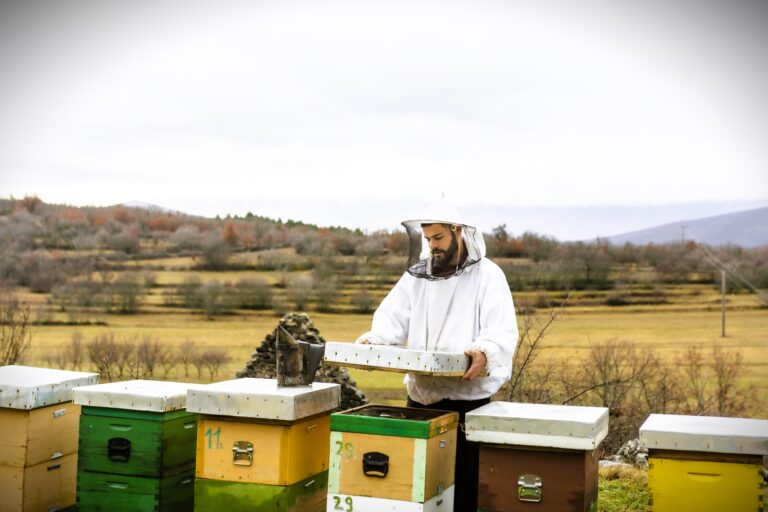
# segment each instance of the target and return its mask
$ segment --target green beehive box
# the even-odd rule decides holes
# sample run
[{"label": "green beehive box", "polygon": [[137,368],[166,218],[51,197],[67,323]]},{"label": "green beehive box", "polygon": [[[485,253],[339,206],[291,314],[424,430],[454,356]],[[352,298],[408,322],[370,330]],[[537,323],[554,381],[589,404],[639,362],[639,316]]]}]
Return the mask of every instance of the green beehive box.
[{"label": "green beehive box", "polygon": [[314,512],[325,509],[328,470],[288,486],[271,485],[245,482],[234,482],[222,480],[197,479],[195,483],[195,511],[204,512],[221,510],[228,512],[269,512],[280,511],[303,512]]},{"label": "green beehive box", "polygon": [[164,512],[192,511],[194,498],[194,467],[178,474],[162,478],[152,478],[82,471],[78,472],[77,497],[77,511],[84,512],[108,511],[113,512],[133,512],[137,511]]},{"label": "green beehive box", "polygon": [[83,407],[80,420],[79,465],[80,470],[137,476],[162,477],[195,465],[197,415],[179,411],[164,413]]},{"label": "green beehive box", "polygon": [[191,385],[179,383],[137,380],[76,388],[74,395],[76,403],[82,405],[80,424],[79,451],[79,471],[101,472],[110,474],[160,478],[176,474],[195,465],[197,414],[187,413],[185,409],[187,388]]}]

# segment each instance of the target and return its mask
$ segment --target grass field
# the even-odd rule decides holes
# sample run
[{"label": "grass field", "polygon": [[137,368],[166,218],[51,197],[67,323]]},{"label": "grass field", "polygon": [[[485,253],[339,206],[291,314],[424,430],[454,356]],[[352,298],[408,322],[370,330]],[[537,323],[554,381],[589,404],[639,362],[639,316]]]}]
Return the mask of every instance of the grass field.
[{"label": "grass field", "polygon": [[[698,346],[709,348],[713,343],[741,350],[748,372],[742,382],[755,384],[764,390],[768,385],[768,309],[741,309],[727,313],[727,334],[725,338],[720,337],[720,311],[701,309],[678,310],[662,307],[651,309],[631,309],[600,307],[577,307],[565,310],[548,335],[542,356],[569,360],[589,349],[591,344],[613,339],[632,341],[639,346],[652,348],[666,359],[678,358],[687,347]],[[152,312],[133,315],[102,314],[98,318],[107,325],[53,325],[36,327],[29,362],[39,362],[45,353],[68,343],[74,333],[79,332],[87,340],[107,331],[120,336],[149,336],[174,347],[191,340],[201,347],[224,347],[232,360],[222,368],[218,377],[222,379],[230,377],[248,361],[253,351],[276,326],[278,319],[272,312],[242,312],[207,320],[202,314],[156,308]],[[310,313],[315,325],[327,341],[352,341],[370,328],[371,315]],[[360,388],[376,400],[392,404],[400,403],[404,396],[402,376],[393,373],[350,370]]]}]

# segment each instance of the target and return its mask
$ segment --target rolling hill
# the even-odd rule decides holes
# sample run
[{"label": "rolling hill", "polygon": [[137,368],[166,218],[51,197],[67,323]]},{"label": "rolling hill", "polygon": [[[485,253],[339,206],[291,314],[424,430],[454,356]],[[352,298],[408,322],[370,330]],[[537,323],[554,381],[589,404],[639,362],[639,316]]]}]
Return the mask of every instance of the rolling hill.
[{"label": "rolling hill", "polygon": [[744,247],[750,247],[768,246],[768,207],[702,218],[679,221],[607,237],[614,244],[623,244],[627,242],[641,245],[651,243],[665,243],[691,240],[713,246],[732,244]]}]

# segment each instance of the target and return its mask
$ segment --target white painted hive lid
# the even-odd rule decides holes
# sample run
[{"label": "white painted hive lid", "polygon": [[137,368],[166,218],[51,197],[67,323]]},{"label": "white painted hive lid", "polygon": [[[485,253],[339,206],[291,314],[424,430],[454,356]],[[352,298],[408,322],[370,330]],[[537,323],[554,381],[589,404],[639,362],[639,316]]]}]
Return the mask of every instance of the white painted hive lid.
[{"label": "white painted hive lid", "polygon": [[207,385],[190,390],[187,399],[187,411],[203,414],[291,421],[330,411],[338,407],[340,402],[340,384],[314,382],[308,386],[278,387],[276,379],[242,378]]},{"label": "white painted hive lid", "polygon": [[466,414],[465,424],[467,439],[476,442],[582,450],[591,450],[597,447],[608,433],[608,408],[594,407],[517,403],[494,401]]},{"label": "white painted hive lid", "polygon": [[69,401],[73,400],[72,389],[79,386],[94,384],[98,382],[98,373],[93,373],[72,371],[16,365],[0,366],[0,407],[26,410]]},{"label": "white painted hive lid", "polygon": [[640,428],[640,439],[642,444],[649,449],[657,449],[734,454],[768,455],[768,420],[756,419],[655,414],[651,414]]},{"label": "white painted hive lid", "polygon": [[411,349],[386,345],[362,344],[339,342],[326,342],[324,359],[325,363],[340,366],[344,366],[409,373],[444,376],[460,376],[464,374],[469,365],[469,357],[460,352],[454,353]]},{"label": "white painted hive lid", "polygon": [[90,406],[156,412],[168,412],[185,408],[188,389],[200,386],[199,384],[146,380],[132,380],[128,381],[115,382],[77,388],[74,393],[74,402],[81,405]]}]

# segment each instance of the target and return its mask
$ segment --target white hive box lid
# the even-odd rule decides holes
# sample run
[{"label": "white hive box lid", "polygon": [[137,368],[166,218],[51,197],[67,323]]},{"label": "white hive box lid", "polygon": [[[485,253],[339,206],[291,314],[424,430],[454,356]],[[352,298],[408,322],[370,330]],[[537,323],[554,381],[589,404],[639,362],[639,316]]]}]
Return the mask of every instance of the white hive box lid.
[{"label": "white hive box lid", "polygon": [[330,411],[338,407],[340,402],[340,384],[315,382],[307,386],[278,387],[276,379],[242,378],[207,385],[190,390],[187,399],[187,410],[201,414],[289,421],[293,421],[306,417]]},{"label": "white hive box lid", "polygon": [[677,415],[651,414],[640,428],[640,439],[642,444],[649,449],[656,449],[734,454],[768,455],[768,420],[755,419]]},{"label": "white hive box lid", "polygon": [[196,384],[163,381],[143,380],[131,380],[129,381],[115,382],[77,388],[74,393],[74,402],[83,406],[103,407],[155,412],[168,412],[185,408],[188,388],[200,386]]},{"label": "white hive box lid", "polygon": [[397,372],[441,376],[462,376],[469,366],[469,357],[461,353],[454,353],[417,350],[385,345],[361,344],[338,342],[326,342],[324,362],[331,365]]},{"label": "white hive box lid", "polygon": [[495,401],[467,413],[465,424],[467,439],[476,442],[582,450],[591,450],[596,448],[608,433],[608,408],[518,403]]},{"label": "white hive box lid", "polygon": [[13,365],[0,367],[0,407],[26,410],[71,401],[73,398],[72,389],[79,386],[94,384],[98,382],[98,373],[91,373]]}]

